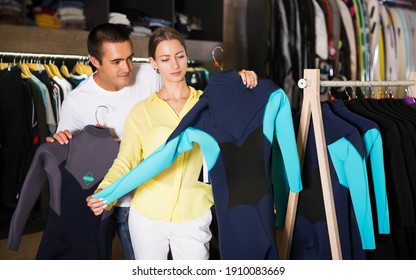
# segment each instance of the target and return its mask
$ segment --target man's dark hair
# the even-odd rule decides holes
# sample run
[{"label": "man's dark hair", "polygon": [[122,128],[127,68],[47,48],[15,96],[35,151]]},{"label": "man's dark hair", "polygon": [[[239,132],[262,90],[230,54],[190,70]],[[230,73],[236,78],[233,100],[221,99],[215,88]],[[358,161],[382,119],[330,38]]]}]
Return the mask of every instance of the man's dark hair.
[{"label": "man's dark hair", "polygon": [[94,57],[98,60],[101,65],[102,61],[102,53],[101,51],[103,43],[120,43],[128,41],[131,42],[131,39],[128,33],[121,27],[115,24],[108,23],[104,23],[99,25],[92,29],[88,36],[87,42],[87,46],[89,55]]}]

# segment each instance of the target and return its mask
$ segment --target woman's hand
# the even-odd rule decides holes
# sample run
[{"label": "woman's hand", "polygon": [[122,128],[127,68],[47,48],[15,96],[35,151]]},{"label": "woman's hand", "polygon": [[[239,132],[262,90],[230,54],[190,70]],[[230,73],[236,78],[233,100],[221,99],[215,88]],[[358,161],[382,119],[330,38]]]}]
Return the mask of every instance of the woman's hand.
[{"label": "woman's hand", "polygon": [[248,70],[244,70],[244,69],[238,72],[242,79],[242,81],[247,87],[251,89],[258,85],[258,79],[257,75],[254,71]]},{"label": "woman's hand", "polygon": [[107,207],[106,202],[106,201],[101,198],[92,198],[92,196],[90,196],[86,198],[87,205],[93,212],[93,213],[97,216],[101,215],[106,207]]}]

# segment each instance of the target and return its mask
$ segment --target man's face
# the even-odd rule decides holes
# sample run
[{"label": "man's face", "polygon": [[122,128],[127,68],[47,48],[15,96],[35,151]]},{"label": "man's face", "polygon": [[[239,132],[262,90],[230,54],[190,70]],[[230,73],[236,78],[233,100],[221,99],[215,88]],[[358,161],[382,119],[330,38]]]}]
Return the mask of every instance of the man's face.
[{"label": "man's face", "polygon": [[132,59],[134,54],[131,42],[127,41],[120,43],[104,43],[102,46],[102,58],[101,65],[95,57],[91,57],[91,61],[97,69],[97,72],[94,77],[97,84],[106,90],[111,91],[117,91],[129,85],[130,77],[133,67]]}]

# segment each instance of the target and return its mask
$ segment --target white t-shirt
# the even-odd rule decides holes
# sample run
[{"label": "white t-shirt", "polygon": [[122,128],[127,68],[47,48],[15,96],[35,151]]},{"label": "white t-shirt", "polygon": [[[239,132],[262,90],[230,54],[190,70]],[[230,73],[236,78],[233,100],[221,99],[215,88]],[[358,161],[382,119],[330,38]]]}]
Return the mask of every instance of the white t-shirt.
[{"label": "white t-shirt", "polygon": [[[107,91],[98,86],[94,80],[92,75],[85,80],[66,96],[61,106],[60,117],[57,131],[69,130],[73,133],[80,131],[87,125],[99,125],[103,127],[109,128],[112,135],[118,141],[122,139],[125,119],[132,107],[138,102],[146,98],[152,93],[159,90],[162,84],[160,77],[148,62],[139,64],[134,64],[130,85],[118,91]],[[132,192],[118,200],[117,206],[129,206],[132,196]]]}]

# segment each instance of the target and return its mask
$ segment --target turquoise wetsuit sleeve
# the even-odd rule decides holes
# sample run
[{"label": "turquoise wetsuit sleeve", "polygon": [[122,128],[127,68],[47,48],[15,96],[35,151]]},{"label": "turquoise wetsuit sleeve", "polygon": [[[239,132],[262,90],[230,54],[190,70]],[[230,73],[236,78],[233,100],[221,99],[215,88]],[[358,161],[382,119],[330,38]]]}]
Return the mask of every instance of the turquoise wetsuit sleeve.
[{"label": "turquoise wetsuit sleeve", "polygon": [[364,136],[364,142],[366,146],[366,151],[368,154],[370,160],[374,189],[376,204],[378,224],[378,230],[380,234],[389,234],[390,232],[389,212],[385,177],[384,158],[382,144],[382,138],[380,132],[376,129],[370,129]]},{"label": "turquoise wetsuit sleeve", "polygon": [[263,125],[264,135],[271,144],[273,141],[273,136],[276,136],[283,160],[286,175],[291,192],[299,192],[302,188],[299,156],[298,154],[294,130],[290,104],[286,95],[282,89],[277,89],[270,97],[265,110]]},{"label": "turquoise wetsuit sleeve", "polygon": [[283,229],[286,215],[287,205],[289,190],[293,192],[299,192],[302,188],[300,165],[296,142],[290,105],[288,98],[282,89],[277,89],[270,97],[265,109],[263,125],[263,131],[266,138],[272,145],[272,166],[273,188],[273,193],[276,212],[276,226]]},{"label": "turquoise wetsuit sleeve", "polygon": [[170,141],[165,143],[130,171],[121,177],[109,186],[93,196],[95,198],[101,198],[107,201],[107,205],[138,187],[164,170],[170,167],[179,155],[192,149],[194,145],[194,142],[199,142],[202,149],[209,169],[214,165],[219,153],[219,148],[215,141],[211,136],[204,132],[193,128],[188,128]]},{"label": "turquoise wetsuit sleeve", "polygon": [[363,249],[375,249],[375,240],[371,206],[366,166],[365,161],[351,143],[346,138],[341,138],[341,139],[329,145],[328,148],[335,170],[339,180],[340,184],[349,189],[355,215],[360,233]]},{"label": "turquoise wetsuit sleeve", "polygon": [[216,140],[212,136],[205,132],[201,130],[197,129],[191,127],[185,130],[181,137],[181,141],[179,142],[178,151],[180,153],[186,152],[192,148],[194,142],[198,143],[201,148],[203,154],[206,162],[208,171],[210,171],[215,164],[217,160],[220,153],[220,149],[218,144]]}]

